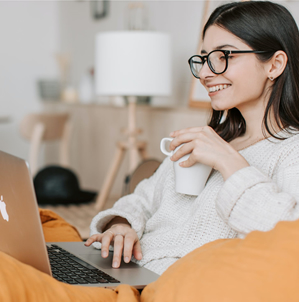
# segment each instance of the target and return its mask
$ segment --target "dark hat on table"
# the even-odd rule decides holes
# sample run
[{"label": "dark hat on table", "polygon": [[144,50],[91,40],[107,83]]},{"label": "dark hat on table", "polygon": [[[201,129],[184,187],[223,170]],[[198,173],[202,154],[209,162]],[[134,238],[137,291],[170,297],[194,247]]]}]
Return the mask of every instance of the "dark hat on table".
[{"label": "dark hat on table", "polygon": [[64,204],[75,204],[86,203],[94,200],[98,192],[81,190],[79,184],[78,178],[74,172],[70,169],[59,166],[48,166],[39,171],[34,178],[34,186],[38,203],[39,204],[49,204],[53,205]]}]

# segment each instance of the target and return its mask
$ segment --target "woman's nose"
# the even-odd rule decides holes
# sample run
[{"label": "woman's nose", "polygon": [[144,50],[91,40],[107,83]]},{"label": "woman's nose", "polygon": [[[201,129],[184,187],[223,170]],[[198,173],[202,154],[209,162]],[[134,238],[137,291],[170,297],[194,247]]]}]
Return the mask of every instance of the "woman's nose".
[{"label": "woman's nose", "polygon": [[200,71],[199,70],[199,75],[200,79],[204,79],[208,77],[215,76],[215,75],[211,70],[208,65],[207,60],[203,65]]}]

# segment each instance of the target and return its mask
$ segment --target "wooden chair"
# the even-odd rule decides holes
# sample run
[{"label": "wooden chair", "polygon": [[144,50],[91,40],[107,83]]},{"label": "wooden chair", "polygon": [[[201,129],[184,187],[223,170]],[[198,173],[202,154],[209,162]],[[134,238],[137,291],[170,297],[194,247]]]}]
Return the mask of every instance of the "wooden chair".
[{"label": "wooden chair", "polygon": [[60,166],[69,166],[69,150],[71,131],[72,129],[69,114],[65,113],[53,113],[49,114],[45,113],[33,113],[25,116],[20,125],[20,132],[22,136],[30,141],[29,162],[31,169],[32,176],[34,176],[38,169],[38,158],[40,150],[41,143],[44,141],[49,141],[60,140],[59,161]]},{"label": "wooden chair", "polygon": [[133,172],[126,177],[125,182],[123,189],[122,196],[127,195],[133,193],[136,187],[139,183],[141,181],[146,178],[148,178],[157,170],[161,163],[161,161],[157,159],[149,159],[142,161]]}]

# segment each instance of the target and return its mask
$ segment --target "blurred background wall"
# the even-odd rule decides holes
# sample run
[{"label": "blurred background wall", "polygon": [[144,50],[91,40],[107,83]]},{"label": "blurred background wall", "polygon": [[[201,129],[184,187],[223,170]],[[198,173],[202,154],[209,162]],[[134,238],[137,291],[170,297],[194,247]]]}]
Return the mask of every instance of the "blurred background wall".
[{"label": "blurred background wall", "polygon": [[30,1],[0,1],[0,116],[9,117],[9,122],[0,123],[0,149],[25,158],[28,154],[28,143],[21,139],[18,132],[18,125],[21,119],[26,113],[39,110],[41,106],[36,85],[38,79],[42,77],[57,77],[57,65],[55,61],[54,55],[59,49],[59,7],[57,2],[53,1],[44,2]]},{"label": "blurred background wall", "polygon": [[[95,20],[91,14],[90,3],[86,1],[0,1],[0,117],[9,117],[9,121],[0,123],[0,149],[26,159],[28,155],[28,143],[21,138],[18,131],[18,126],[22,117],[27,113],[40,110],[44,107],[37,90],[37,81],[42,78],[53,79],[60,77],[56,56],[57,53],[69,53],[71,61],[69,83],[77,89],[82,76],[94,66],[94,43],[96,32],[112,30],[128,30],[128,6],[134,1],[109,1],[108,15],[102,19]],[[148,19],[148,29],[170,33],[172,40],[173,52],[172,56],[173,66],[173,95],[168,98],[153,98],[153,105],[188,106],[188,97],[191,81],[191,76],[187,62],[188,58],[196,52],[199,40],[203,1],[142,1],[146,7]],[[291,10],[298,24],[299,16],[299,3],[295,1],[280,2]],[[223,2],[212,1],[211,10]],[[105,98],[96,100],[98,102],[106,102]],[[120,56],[122,47],[120,44],[119,48]]]},{"label": "blurred background wall", "polygon": [[[58,52],[69,54],[71,59],[70,76],[70,83],[76,88],[83,74],[93,67],[94,59],[94,41],[96,32],[111,30],[123,30],[128,29],[128,7],[132,1],[109,1],[108,15],[104,19],[95,20],[91,14],[90,3],[86,1],[0,1],[0,116],[8,116],[11,120],[6,123],[0,123],[0,149],[24,158],[28,156],[28,143],[21,139],[18,132],[18,126],[22,117],[29,112],[41,110],[42,104],[38,94],[37,81],[42,78],[59,78],[59,69],[55,56]],[[188,67],[187,60],[197,49],[201,16],[202,1],[144,1],[147,9],[149,30],[164,31],[171,34],[173,47],[174,89],[172,98],[161,98],[152,102],[160,105],[167,104],[173,105],[180,104],[187,104],[191,76]],[[105,102],[104,98],[100,101]]]},{"label": "blurred background wall", "polygon": [[[145,13],[148,17],[148,30],[167,32],[171,35],[173,50],[172,54],[173,66],[173,93],[172,98],[153,100],[155,104],[160,105],[166,104],[175,105],[186,105],[188,96],[191,77],[187,61],[191,55],[195,53],[199,40],[199,34],[200,30],[203,1],[141,1],[145,6]],[[79,83],[81,75],[92,67],[94,62],[94,44],[95,36],[98,32],[124,30],[128,29],[130,5],[135,2],[129,1],[109,1],[109,12],[107,17],[99,20],[94,20],[91,16],[89,2],[82,2],[64,1],[59,3],[59,20],[60,42],[61,51],[70,53],[73,62],[72,71],[72,80],[75,85]],[[119,52],[121,56],[122,45],[119,45]]]}]

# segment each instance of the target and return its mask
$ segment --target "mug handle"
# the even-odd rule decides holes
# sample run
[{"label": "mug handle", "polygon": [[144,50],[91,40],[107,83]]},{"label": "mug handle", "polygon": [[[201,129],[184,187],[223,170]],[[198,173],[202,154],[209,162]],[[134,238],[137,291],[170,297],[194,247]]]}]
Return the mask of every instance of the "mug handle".
[{"label": "mug handle", "polygon": [[163,138],[160,143],[160,148],[161,152],[168,156],[172,156],[173,155],[173,151],[167,151],[165,146],[167,141],[171,142],[174,139],[172,138]]}]

